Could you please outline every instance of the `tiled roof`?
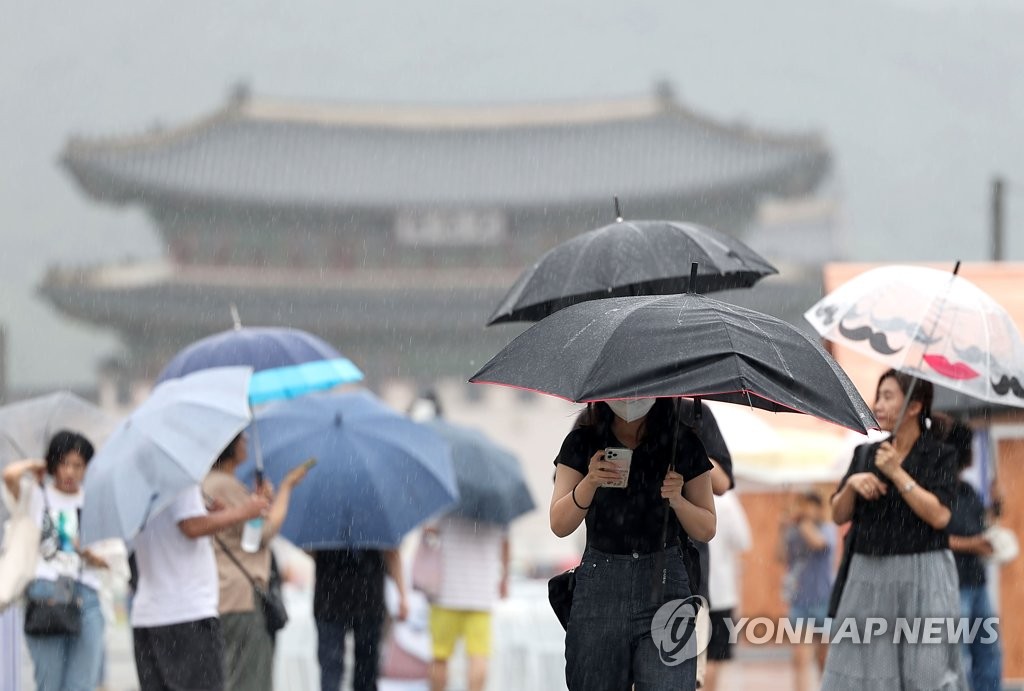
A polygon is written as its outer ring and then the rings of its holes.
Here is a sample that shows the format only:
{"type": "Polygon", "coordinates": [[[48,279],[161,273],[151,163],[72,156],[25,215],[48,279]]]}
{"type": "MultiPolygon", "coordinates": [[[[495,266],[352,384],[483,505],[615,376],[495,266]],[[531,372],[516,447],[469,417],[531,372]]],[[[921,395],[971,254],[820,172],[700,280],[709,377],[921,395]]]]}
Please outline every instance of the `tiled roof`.
{"type": "MultiPolygon", "coordinates": [[[[515,271],[497,269],[395,270],[361,270],[332,272],[213,267],[189,267],[160,264],[90,269],[51,269],[38,290],[62,312],[91,323],[129,332],[145,330],[169,334],[197,329],[212,332],[230,325],[230,304],[237,305],[246,323],[304,328],[318,332],[329,329],[342,329],[348,333],[456,334],[456,338],[503,344],[525,326],[483,328],[486,319],[515,278],[515,271]]],[[[727,290],[713,297],[770,313],[810,331],[801,312],[821,294],[820,276],[786,270],[788,278],[774,276],[764,280],[756,290],[727,290]]]]}
{"type": "Polygon", "coordinates": [[[439,206],[506,208],[607,201],[613,193],[627,199],[694,196],[708,193],[803,194],[813,189],[830,166],[829,150],[818,136],[782,136],[714,122],[666,98],[614,102],[457,108],[321,105],[240,99],[194,124],[140,136],[70,140],[63,153],[63,162],[87,193],[106,201],[155,203],[159,199],[224,202],[248,205],[285,205],[319,209],[439,206]]]}

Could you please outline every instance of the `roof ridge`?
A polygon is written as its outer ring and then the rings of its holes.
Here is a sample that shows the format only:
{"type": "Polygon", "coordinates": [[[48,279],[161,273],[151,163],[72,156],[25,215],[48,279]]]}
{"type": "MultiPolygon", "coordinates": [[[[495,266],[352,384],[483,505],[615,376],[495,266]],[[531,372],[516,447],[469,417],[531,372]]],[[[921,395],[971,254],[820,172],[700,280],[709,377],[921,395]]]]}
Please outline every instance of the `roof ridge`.
{"type": "Polygon", "coordinates": [[[64,161],[76,154],[98,149],[128,149],[163,145],[232,120],[277,123],[295,123],[328,126],[348,126],[417,131],[584,125],[650,119],[660,116],[688,120],[717,132],[761,143],[790,145],[799,144],[827,148],[824,138],[819,132],[811,131],[789,133],[751,127],[742,121],[727,122],[696,110],[673,97],[657,95],[617,98],[469,104],[429,104],[373,102],[336,102],[266,97],[232,98],[224,105],[210,113],[168,128],[154,127],[141,133],[101,136],[71,136],[61,154],[64,161]]]}
{"type": "Polygon", "coordinates": [[[658,100],[651,98],[630,98],[603,100],[542,101],[518,103],[440,104],[303,101],[269,97],[259,97],[240,105],[239,115],[254,120],[299,122],[313,124],[366,126],[403,129],[463,129],[582,124],[642,119],[660,114],[666,109],[658,100]]]}

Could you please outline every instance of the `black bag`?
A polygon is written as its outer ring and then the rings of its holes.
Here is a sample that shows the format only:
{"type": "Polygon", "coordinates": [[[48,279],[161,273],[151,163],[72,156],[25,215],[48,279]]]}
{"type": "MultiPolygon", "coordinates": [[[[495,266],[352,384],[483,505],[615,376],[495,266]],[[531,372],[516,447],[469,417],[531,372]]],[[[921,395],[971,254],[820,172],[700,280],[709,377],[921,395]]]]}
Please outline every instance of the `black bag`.
{"type": "Polygon", "coordinates": [[[25,611],[24,631],[27,636],[56,636],[61,635],[76,636],[81,632],[82,604],[81,599],[75,596],[76,580],[65,576],[57,579],[55,595],[47,598],[35,598],[28,596],[25,611]]]}
{"type": "Polygon", "coordinates": [[[548,585],[549,602],[563,629],[567,629],[570,615],[575,584],[575,567],[550,579],[548,585]]]}
{"type": "Polygon", "coordinates": [[[252,586],[257,606],[262,610],[265,627],[269,635],[273,638],[288,622],[288,614],[280,590],[280,582],[276,575],[275,562],[271,554],[271,573],[267,589],[261,587],[219,537],[213,537],[226,555],[243,574],[252,586]]]}
{"type": "MultiPolygon", "coordinates": [[[[851,526],[844,539],[843,548],[843,554],[837,570],[828,605],[828,617],[832,618],[836,616],[845,584],[848,577],[852,555],[852,551],[858,528],[857,522],[855,518],[851,521],[851,526]]],[[[869,468],[868,459],[873,458],[880,443],[858,445],[852,464],[852,473],[866,472],[869,468]]]]}
{"type": "Polygon", "coordinates": [[[288,615],[282,599],[279,593],[261,588],[254,584],[254,594],[262,610],[266,629],[272,637],[288,623],[288,615]]]}

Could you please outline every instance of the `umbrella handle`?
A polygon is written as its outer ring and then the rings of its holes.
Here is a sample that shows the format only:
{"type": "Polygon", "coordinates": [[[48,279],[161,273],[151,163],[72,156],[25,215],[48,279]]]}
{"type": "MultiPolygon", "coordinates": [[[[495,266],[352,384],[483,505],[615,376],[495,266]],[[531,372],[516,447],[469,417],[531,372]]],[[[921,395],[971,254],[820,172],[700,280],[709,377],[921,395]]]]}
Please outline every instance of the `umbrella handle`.
{"type": "Polygon", "coordinates": [[[252,433],[254,454],[255,470],[254,474],[255,478],[255,489],[258,491],[263,484],[265,478],[262,452],[258,430],[258,426],[254,421],[251,427],[252,433]]]}
{"type": "MultiPolygon", "coordinates": [[[[906,393],[890,438],[895,442],[896,436],[905,420],[907,410],[911,401],[911,396],[919,378],[912,374],[911,383],[906,393]]],[[[928,337],[930,341],[937,328],[942,311],[941,307],[930,332],[928,337]]],[[[955,278],[958,274],[961,266],[961,261],[957,260],[950,276],[955,278]]],[[[920,369],[920,365],[924,360],[928,348],[926,345],[922,352],[921,360],[918,364],[918,369],[920,369]]],[[[945,298],[943,298],[943,303],[945,302],[945,298]]]]}
{"type": "MultiPolygon", "coordinates": [[[[668,498],[663,500],[664,508],[662,532],[660,543],[662,547],[655,557],[653,573],[654,582],[651,592],[651,603],[659,603],[663,600],[664,586],[667,579],[667,570],[664,564],[664,552],[667,547],[668,528],[671,510],[668,498]]],[[[668,470],[674,470],[676,465],[676,456],[678,445],[680,418],[680,404],[678,396],[674,401],[672,448],[670,452],[670,462],[668,470]]],[[[701,414],[701,404],[700,397],[694,397],[695,413],[699,418],[701,414]]]]}

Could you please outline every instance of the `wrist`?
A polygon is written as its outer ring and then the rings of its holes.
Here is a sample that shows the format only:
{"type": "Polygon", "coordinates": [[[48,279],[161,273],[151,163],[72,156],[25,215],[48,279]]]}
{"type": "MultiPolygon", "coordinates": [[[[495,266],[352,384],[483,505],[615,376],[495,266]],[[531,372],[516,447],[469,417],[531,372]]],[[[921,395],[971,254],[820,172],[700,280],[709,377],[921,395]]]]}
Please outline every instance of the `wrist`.
{"type": "Polygon", "coordinates": [[[583,511],[587,511],[590,507],[590,503],[592,500],[592,496],[589,500],[585,497],[581,497],[577,495],[577,490],[583,483],[581,482],[574,487],[571,491],[571,499],[576,508],[583,511]]]}

